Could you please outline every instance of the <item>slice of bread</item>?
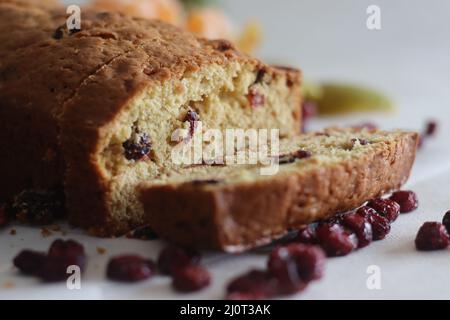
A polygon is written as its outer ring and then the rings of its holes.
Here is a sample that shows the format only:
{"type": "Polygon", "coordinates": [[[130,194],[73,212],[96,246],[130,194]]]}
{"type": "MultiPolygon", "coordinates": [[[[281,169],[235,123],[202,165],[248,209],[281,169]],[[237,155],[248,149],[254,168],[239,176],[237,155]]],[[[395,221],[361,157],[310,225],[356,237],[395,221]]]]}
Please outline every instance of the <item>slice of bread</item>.
{"type": "Polygon", "coordinates": [[[407,181],[414,161],[418,140],[417,133],[372,131],[353,129],[331,129],[282,141],[280,148],[280,162],[289,162],[280,165],[278,174],[272,176],[260,175],[261,166],[256,165],[238,166],[194,166],[140,185],[141,200],[144,205],[147,221],[161,237],[187,247],[218,249],[233,252],[240,251],[267,243],[302,225],[350,210],[373,198],[398,188],[407,181]],[[295,155],[300,149],[302,157],[296,160],[295,155]]]}
{"type": "Polygon", "coordinates": [[[170,159],[172,147],[171,135],[178,128],[189,127],[194,119],[201,120],[205,129],[248,128],[280,129],[281,137],[292,137],[300,132],[300,72],[296,70],[271,67],[236,50],[232,44],[224,40],[211,41],[198,38],[173,26],[157,21],[129,17],[120,14],[92,12],[83,9],[81,30],[67,30],[66,25],[66,8],[40,4],[35,0],[0,0],[0,115],[3,125],[0,135],[0,148],[5,151],[0,158],[0,200],[6,200],[25,189],[42,189],[64,188],[70,221],[99,235],[118,235],[144,223],[143,209],[136,197],[135,187],[140,182],[152,179],[174,167],[170,159]]]}

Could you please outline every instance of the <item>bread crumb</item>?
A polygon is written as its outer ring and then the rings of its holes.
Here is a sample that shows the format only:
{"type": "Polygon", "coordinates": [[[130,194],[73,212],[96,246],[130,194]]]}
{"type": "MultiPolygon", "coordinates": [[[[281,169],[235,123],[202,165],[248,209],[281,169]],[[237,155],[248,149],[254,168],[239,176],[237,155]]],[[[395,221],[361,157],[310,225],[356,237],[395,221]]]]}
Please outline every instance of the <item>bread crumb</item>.
{"type": "Polygon", "coordinates": [[[10,230],[9,234],[14,236],[15,235],[17,234],[16,228],[15,230],[14,228],[10,230]]]}
{"type": "Polygon", "coordinates": [[[3,284],[3,288],[8,289],[14,288],[15,286],[16,285],[12,282],[6,282],[3,284]]]}
{"type": "Polygon", "coordinates": [[[102,247],[97,247],[97,253],[102,255],[106,253],[106,249],[102,247]]]}
{"type": "Polygon", "coordinates": [[[42,237],[46,238],[52,235],[52,232],[46,228],[42,228],[41,231],[41,233],[42,237]]]}

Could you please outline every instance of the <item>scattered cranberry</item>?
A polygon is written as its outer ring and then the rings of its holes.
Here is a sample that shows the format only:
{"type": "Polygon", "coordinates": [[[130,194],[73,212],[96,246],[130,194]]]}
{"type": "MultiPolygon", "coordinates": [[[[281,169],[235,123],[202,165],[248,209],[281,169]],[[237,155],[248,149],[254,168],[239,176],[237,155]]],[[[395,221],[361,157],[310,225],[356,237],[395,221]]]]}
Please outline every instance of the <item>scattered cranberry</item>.
{"type": "Polygon", "coordinates": [[[188,265],[181,268],[175,269],[172,275],[173,277],[173,286],[177,291],[184,292],[192,292],[200,290],[208,286],[211,281],[211,277],[209,272],[204,267],[197,265],[188,265]]]}
{"type": "Polygon", "coordinates": [[[298,233],[296,237],[296,241],[306,244],[317,244],[317,239],[316,235],[315,230],[311,225],[309,225],[302,227],[298,232],[298,233]]]}
{"type": "Polygon", "coordinates": [[[61,239],[56,239],[51,245],[48,252],[48,256],[68,256],[85,255],[84,249],[83,245],[79,244],[79,243],[73,240],[69,240],[65,241],[61,239]]]}
{"type": "Polygon", "coordinates": [[[265,103],[265,97],[263,94],[259,93],[257,89],[253,87],[250,87],[247,96],[247,98],[250,104],[253,108],[256,108],[264,105],[265,103]]]}
{"type": "Polygon", "coordinates": [[[431,120],[426,123],[426,127],[425,134],[427,137],[434,136],[437,130],[438,124],[436,121],[432,120],[431,120]]]}
{"type": "Polygon", "coordinates": [[[416,194],[412,191],[396,191],[390,198],[391,200],[399,204],[400,206],[400,212],[403,213],[408,213],[418,208],[418,199],[416,194]]]}
{"type": "Polygon", "coordinates": [[[86,257],[82,255],[65,255],[61,256],[47,256],[41,269],[38,276],[45,281],[49,282],[64,281],[69,277],[68,270],[69,266],[78,266],[82,272],[85,268],[86,262],[86,257]]]}
{"type": "Polygon", "coordinates": [[[85,270],[87,260],[86,257],[83,246],[74,240],[69,240],[65,241],[57,238],[51,245],[44,263],[38,275],[45,281],[62,281],[67,279],[68,275],[67,270],[69,266],[78,266],[82,272],[85,270]]]}
{"type": "Polygon", "coordinates": [[[415,242],[417,250],[424,251],[439,250],[447,248],[449,244],[450,239],[446,229],[444,225],[440,223],[436,222],[425,222],[420,228],[416,237],[415,242]]]}
{"type": "Polygon", "coordinates": [[[360,215],[355,213],[344,215],[343,220],[343,225],[355,233],[358,239],[358,248],[362,248],[368,246],[372,242],[373,238],[372,226],[365,218],[360,215]]]}
{"type": "Polygon", "coordinates": [[[443,224],[446,228],[450,235],[450,211],[449,211],[447,212],[446,213],[443,218],[443,222],[442,222],[443,224]]]}
{"type": "Polygon", "coordinates": [[[320,245],[324,249],[328,256],[343,256],[348,254],[352,251],[357,247],[357,241],[353,234],[345,231],[340,225],[336,224],[323,223],[318,226],[316,230],[317,237],[320,245]]]}
{"type": "Polygon", "coordinates": [[[311,157],[312,155],[312,153],[308,151],[304,150],[299,150],[292,153],[278,156],[278,162],[280,165],[285,164],[287,164],[295,162],[297,160],[306,159],[311,157]]]}
{"type": "Polygon", "coordinates": [[[149,278],[154,274],[156,269],[155,265],[151,260],[145,259],[139,256],[135,255],[122,255],[124,256],[113,257],[109,262],[107,268],[107,277],[112,280],[126,282],[135,282],[144,280],[149,278]]]}
{"type": "Polygon", "coordinates": [[[269,272],[258,270],[253,270],[232,280],[228,286],[227,289],[230,298],[231,294],[243,296],[249,296],[253,299],[263,299],[272,297],[278,293],[277,286],[277,281],[269,272]]]}
{"type": "Polygon", "coordinates": [[[200,256],[197,252],[190,250],[183,249],[179,247],[173,246],[169,246],[164,249],[161,252],[158,259],[158,265],[160,272],[167,275],[171,275],[176,269],[184,267],[188,265],[194,264],[198,264],[200,260],[200,256]]]}
{"type": "Polygon", "coordinates": [[[64,192],[60,189],[53,190],[25,190],[16,196],[11,206],[11,210],[21,222],[37,225],[44,225],[49,224],[64,216],[65,212],[65,199],[64,192]]]}
{"type": "Polygon", "coordinates": [[[33,275],[35,276],[39,274],[46,259],[46,255],[43,253],[30,250],[23,250],[14,258],[13,262],[14,266],[18,268],[23,274],[29,275],[33,275]]]}
{"type": "Polygon", "coordinates": [[[357,214],[363,217],[371,224],[373,240],[376,241],[381,240],[385,238],[387,234],[389,234],[391,228],[390,223],[388,219],[380,215],[372,208],[365,206],[357,209],[357,214]]]}
{"type": "Polygon", "coordinates": [[[271,254],[269,258],[268,264],[268,268],[270,273],[277,281],[277,290],[279,294],[291,294],[302,291],[306,287],[306,283],[301,279],[298,268],[295,259],[291,254],[289,249],[286,247],[281,247],[274,250],[271,254]]]}
{"type": "Polygon", "coordinates": [[[72,240],[65,241],[57,239],[52,244],[47,255],[43,253],[26,250],[22,251],[14,260],[14,265],[25,274],[37,276],[46,281],[62,281],[67,279],[68,275],[67,270],[69,266],[78,266],[83,271],[86,265],[86,258],[83,246],[72,240]]]}
{"type": "Polygon", "coordinates": [[[370,144],[370,142],[368,140],[364,139],[358,139],[355,138],[351,139],[352,144],[355,145],[358,141],[359,143],[359,144],[363,146],[366,145],[370,144]]]}
{"type": "Polygon", "coordinates": [[[400,205],[392,200],[378,198],[380,199],[375,199],[368,202],[367,206],[372,208],[376,210],[379,214],[387,218],[391,223],[396,220],[400,213],[400,205]]]}
{"type": "Polygon", "coordinates": [[[269,271],[273,272],[288,259],[293,260],[296,266],[297,272],[303,282],[307,283],[311,281],[320,279],[323,275],[324,272],[325,256],[324,252],[319,247],[315,246],[294,243],[274,250],[269,257],[268,266],[269,271]]]}
{"type": "Polygon", "coordinates": [[[152,144],[149,135],[145,133],[140,133],[139,129],[135,128],[130,138],[123,143],[122,145],[124,149],[124,155],[127,160],[133,160],[137,161],[143,159],[149,155],[152,149],[152,144]]]}

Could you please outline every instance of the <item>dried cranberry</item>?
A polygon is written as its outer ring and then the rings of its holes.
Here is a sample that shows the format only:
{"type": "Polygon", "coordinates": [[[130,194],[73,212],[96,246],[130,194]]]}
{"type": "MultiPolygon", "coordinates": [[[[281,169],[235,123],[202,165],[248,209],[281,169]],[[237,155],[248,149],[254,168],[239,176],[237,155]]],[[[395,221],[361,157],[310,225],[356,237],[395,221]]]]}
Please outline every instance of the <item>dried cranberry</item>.
{"type": "Polygon", "coordinates": [[[146,240],[156,240],[160,237],[155,233],[151,227],[147,225],[148,226],[143,226],[135,229],[131,231],[127,234],[127,238],[133,239],[146,240]]]}
{"type": "Polygon", "coordinates": [[[359,139],[353,138],[355,139],[351,139],[351,141],[353,145],[358,142],[359,142],[359,144],[363,146],[366,145],[370,144],[371,143],[367,140],[365,139],[359,139]]]}
{"type": "Polygon", "coordinates": [[[389,234],[391,228],[390,223],[388,219],[380,215],[372,208],[365,206],[357,209],[357,214],[361,216],[367,220],[370,224],[372,228],[372,232],[373,240],[376,241],[381,240],[385,238],[387,234],[389,234]]]}
{"type": "Polygon", "coordinates": [[[367,206],[372,208],[376,210],[378,214],[379,214],[387,218],[391,223],[396,220],[400,213],[400,205],[392,200],[378,198],[380,199],[375,199],[368,202],[367,206]]]}
{"type": "Polygon", "coordinates": [[[352,234],[343,229],[339,224],[333,224],[325,223],[319,225],[316,230],[317,237],[320,245],[324,249],[328,256],[343,256],[348,254],[352,251],[357,247],[357,242],[356,237],[352,234]]]}
{"type": "Polygon", "coordinates": [[[82,272],[85,268],[86,264],[86,256],[82,255],[62,255],[60,256],[47,256],[41,269],[38,275],[42,279],[49,282],[62,281],[66,280],[70,275],[68,272],[70,266],[78,266],[82,272]]]}
{"type": "Polygon", "coordinates": [[[307,283],[311,281],[319,279],[322,277],[324,270],[325,254],[319,247],[315,246],[300,244],[291,244],[284,247],[280,247],[274,250],[269,257],[268,266],[269,271],[273,274],[277,274],[280,271],[284,273],[289,270],[287,263],[293,262],[296,268],[297,274],[301,281],[302,282],[307,283]]]}
{"type": "Polygon", "coordinates": [[[193,137],[195,130],[197,127],[198,121],[200,121],[200,117],[199,116],[196,112],[192,110],[188,110],[188,111],[185,117],[184,122],[189,122],[189,136],[190,138],[193,137]]]}
{"type": "Polygon", "coordinates": [[[265,97],[263,94],[259,93],[257,89],[253,87],[250,87],[247,96],[249,103],[253,108],[256,108],[264,105],[265,103],[265,97]]]}
{"type": "Polygon", "coordinates": [[[135,282],[144,280],[149,278],[155,274],[155,264],[150,260],[141,257],[136,255],[122,255],[124,256],[113,257],[109,262],[107,268],[107,277],[112,280],[124,282],[135,282]]]}
{"type": "Polygon", "coordinates": [[[443,224],[446,228],[449,233],[450,233],[450,211],[446,212],[446,213],[443,218],[443,222],[442,222],[443,224]]]}
{"type": "Polygon", "coordinates": [[[317,244],[317,239],[316,235],[315,230],[312,225],[309,225],[302,227],[298,232],[296,237],[296,241],[306,244],[317,244]]]}
{"type": "Polygon", "coordinates": [[[127,160],[133,160],[137,161],[143,159],[149,155],[152,149],[152,144],[149,135],[145,133],[139,133],[139,129],[135,128],[130,138],[123,143],[122,145],[124,149],[124,155],[127,160]]]}
{"type": "Polygon", "coordinates": [[[43,253],[30,250],[23,250],[14,258],[13,262],[14,266],[18,268],[23,274],[30,275],[38,275],[40,272],[44,264],[47,256],[43,253]]]}
{"type": "Polygon", "coordinates": [[[426,125],[425,135],[429,137],[432,136],[434,136],[437,130],[438,124],[436,121],[432,120],[431,120],[427,122],[426,125]]]}
{"type": "Polygon", "coordinates": [[[184,292],[191,292],[200,290],[206,287],[210,284],[211,280],[211,276],[207,269],[201,266],[197,265],[189,265],[176,269],[175,269],[172,275],[173,279],[173,286],[177,291],[184,292]]]}
{"type": "Polygon", "coordinates": [[[308,120],[313,117],[317,114],[317,106],[315,102],[314,101],[310,101],[306,100],[302,103],[302,119],[304,120],[308,120]]]}
{"type": "Polygon", "coordinates": [[[58,257],[63,256],[72,256],[85,255],[84,249],[83,245],[82,245],[77,242],[73,240],[69,240],[65,241],[60,239],[56,239],[51,245],[48,252],[48,256],[58,257]]]}
{"type": "Polygon", "coordinates": [[[277,286],[279,294],[292,294],[298,292],[302,290],[306,287],[306,283],[301,279],[295,259],[290,253],[289,249],[286,247],[281,247],[274,250],[271,254],[268,261],[268,267],[269,271],[273,277],[277,280],[277,286]]]}
{"type": "Polygon", "coordinates": [[[414,210],[418,207],[418,199],[416,194],[412,191],[400,191],[393,193],[390,199],[400,205],[400,212],[403,213],[408,213],[414,210]]]}
{"type": "Polygon", "coordinates": [[[279,165],[292,163],[298,160],[309,158],[312,156],[312,153],[308,151],[304,150],[299,150],[292,153],[278,156],[278,163],[281,164],[279,165]]]}
{"type": "Polygon", "coordinates": [[[449,244],[450,239],[447,231],[444,225],[440,223],[436,222],[425,222],[419,230],[415,240],[415,243],[417,250],[424,251],[439,250],[447,248],[449,244]]]}
{"type": "Polygon", "coordinates": [[[64,216],[65,212],[65,200],[64,193],[60,188],[52,190],[25,190],[16,196],[10,208],[20,221],[37,225],[44,225],[49,224],[64,216]]]}
{"type": "Polygon", "coordinates": [[[277,281],[270,273],[266,271],[256,270],[251,270],[251,271],[232,280],[227,287],[227,291],[229,295],[233,294],[248,295],[253,299],[262,299],[272,297],[277,294],[277,281]]]}
{"type": "Polygon", "coordinates": [[[200,260],[200,256],[197,252],[193,251],[174,246],[169,246],[164,249],[161,252],[158,259],[158,267],[161,273],[168,275],[172,274],[176,269],[184,267],[188,265],[194,264],[198,264],[200,260]]]}
{"type": "Polygon", "coordinates": [[[343,225],[355,233],[358,239],[358,248],[366,247],[372,242],[373,238],[372,231],[372,227],[370,223],[362,216],[355,213],[351,213],[344,216],[342,221],[343,225]]]}

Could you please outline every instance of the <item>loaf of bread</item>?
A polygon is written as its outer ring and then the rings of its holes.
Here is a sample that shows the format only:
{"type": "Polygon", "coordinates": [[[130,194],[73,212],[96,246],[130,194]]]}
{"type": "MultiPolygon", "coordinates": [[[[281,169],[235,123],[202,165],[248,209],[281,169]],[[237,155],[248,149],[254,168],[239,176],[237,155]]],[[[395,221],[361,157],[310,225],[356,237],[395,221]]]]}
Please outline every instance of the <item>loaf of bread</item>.
{"type": "Polygon", "coordinates": [[[187,127],[194,130],[194,120],[201,120],[205,131],[209,128],[223,129],[232,128],[279,129],[282,139],[298,135],[300,128],[300,71],[270,67],[237,51],[232,44],[224,40],[210,41],[197,38],[168,24],[116,14],[82,11],[81,30],[67,30],[66,25],[66,9],[48,4],[44,1],[0,0],[0,117],[3,127],[0,131],[0,144],[2,152],[0,159],[0,200],[6,200],[25,189],[41,190],[64,188],[69,219],[74,224],[88,229],[98,235],[118,235],[145,222],[142,205],[137,199],[136,186],[144,181],[152,181],[163,173],[176,169],[170,158],[172,148],[171,133],[178,128],[187,127]]]}
{"type": "Polygon", "coordinates": [[[276,175],[261,175],[261,165],[209,166],[196,166],[160,179],[143,183],[139,188],[147,220],[159,236],[186,247],[214,249],[236,252],[265,244],[304,224],[327,218],[337,213],[353,209],[374,198],[400,187],[408,179],[415,157],[418,138],[417,133],[372,131],[353,129],[330,129],[283,141],[280,146],[279,171],[276,175]]]}

